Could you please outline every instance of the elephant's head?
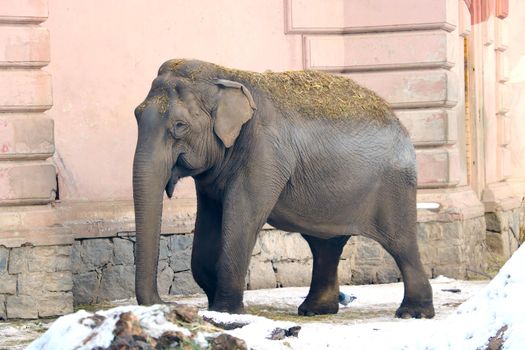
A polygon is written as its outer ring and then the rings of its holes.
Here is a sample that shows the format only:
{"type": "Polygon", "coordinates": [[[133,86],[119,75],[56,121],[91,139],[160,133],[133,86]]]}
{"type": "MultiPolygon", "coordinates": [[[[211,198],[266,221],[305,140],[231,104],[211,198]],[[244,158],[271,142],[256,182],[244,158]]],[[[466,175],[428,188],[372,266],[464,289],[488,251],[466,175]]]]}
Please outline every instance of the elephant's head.
{"type": "Polygon", "coordinates": [[[151,89],[145,101],[136,108],[135,113],[138,125],[138,138],[133,167],[133,192],[135,208],[136,232],[136,296],[139,304],[151,304],[161,302],[158,294],[156,281],[163,195],[164,189],[170,198],[177,182],[182,177],[200,175],[216,167],[224,157],[228,149],[233,146],[243,125],[251,119],[256,107],[253,99],[247,88],[239,82],[217,78],[202,80],[197,80],[182,76],[175,71],[161,68],[158,77],[153,81],[151,89]]]}

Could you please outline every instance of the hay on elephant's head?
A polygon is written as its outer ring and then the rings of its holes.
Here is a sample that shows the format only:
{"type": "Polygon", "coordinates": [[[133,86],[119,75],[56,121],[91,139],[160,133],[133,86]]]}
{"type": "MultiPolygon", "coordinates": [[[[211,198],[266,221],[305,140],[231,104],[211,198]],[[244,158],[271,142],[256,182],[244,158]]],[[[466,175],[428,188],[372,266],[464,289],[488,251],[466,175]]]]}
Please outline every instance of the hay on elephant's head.
{"type": "Polygon", "coordinates": [[[241,82],[249,88],[254,87],[261,90],[280,107],[284,110],[292,109],[305,116],[314,117],[345,118],[349,117],[373,119],[384,122],[390,119],[395,118],[387,103],[375,93],[359,85],[352,80],[344,77],[322,72],[307,70],[303,71],[271,72],[259,73],[232,69],[209,63],[198,61],[177,59],[166,62],[159,70],[159,74],[169,71],[177,75],[196,81],[201,80],[212,81],[216,79],[227,79],[241,82]]]}

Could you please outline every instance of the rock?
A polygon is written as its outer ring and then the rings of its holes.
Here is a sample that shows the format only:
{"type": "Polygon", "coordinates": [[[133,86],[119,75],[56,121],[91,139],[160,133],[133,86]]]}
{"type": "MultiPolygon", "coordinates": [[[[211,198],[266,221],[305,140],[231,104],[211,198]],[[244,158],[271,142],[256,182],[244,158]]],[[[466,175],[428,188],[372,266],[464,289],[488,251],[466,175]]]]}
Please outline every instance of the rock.
{"type": "Polygon", "coordinates": [[[52,272],[56,271],[55,266],[57,257],[56,256],[55,248],[52,246],[40,246],[38,247],[33,247],[28,255],[27,254],[28,271],[33,272],[52,272]]]}
{"type": "Polygon", "coordinates": [[[373,264],[377,265],[381,263],[383,259],[385,252],[383,248],[376,242],[368,238],[363,237],[359,236],[360,237],[355,237],[358,244],[356,251],[356,259],[358,263],[360,262],[362,263],[366,261],[367,264],[373,264]]]}
{"type": "Polygon", "coordinates": [[[271,231],[262,231],[259,236],[259,238],[261,249],[261,258],[265,260],[302,260],[311,259],[312,257],[310,249],[308,245],[299,233],[286,233],[282,231],[271,231]]]}
{"type": "Polygon", "coordinates": [[[45,291],[43,287],[47,277],[47,273],[43,272],[25,272],[27,273],[22,273],[18,275],[18,295],[27,295],[32,296],[30,295],[40,294],[45,291]]]}
{"type": "Polygon", "coordinates": [[[231,330],[244,327],[245,326],[249,324],[249,322],[243,322],[237,321],[225,322],[219,321],[209,317],[205,316],[203,316],[203,320],[215,326],[216,327],[226,330],[231,330]]]}
{"type": "Polygon", "coordinates": [[[0,246],[0,275],[4,273],[7,273],[8,262],[9,254],[9,249],[6,248],[2,246],[0,246]]]}
{"type": "Polygon", "coordinates": [[[29,296],[7,296],[7,300],[6,304],[7,310],[7,317],[11,319],[15,318],[24,319],[34,319],[38,318],[37,300],[33,297],[29,296]]]}
{"type": "Polygon", "coordinates": [[[248,289],[252,290],[253,289],[274,288],[277,286],[277,282],[276,277],[271,261],[266,261],[262,260],[259,256],[254,256],[256,257],[252,257],[249,268],[248,277],[248,289]]]}
{"type": "Polygon", "coordinates": [[[70,292],[61,292],[59,293],[50,293],[42,295],[36,298],[37,302],[38,313],[39,317],[47,317],[60,315],[64,315],[73,312],[73,294],[70,292]]]}
{"type": "Polygon", "coordinates": [[[169,258],[170,254],[169,243],[169,239],[163,236],[162,235],[159,244],[159,260],[164,260],[169,258]]]}
{"type": "Polygon", "coordinates": [[[47,291],[53,292],[64,291],[71,291],[73,288],[73,281],[71,272],[68,271],[64,272],[56,272],[52,273],[46,272],[33,272],[18,274],[18,293],[21,295],[34,295],[44,293],[47,291]]]}
{"type": "Polygon", "coordinates": [[[172,268],[174,272],[178,272],[187,271],[191,269],[191,249],[187,248],[189,249],[173,251],[171,256],[169,260],[170,267],[172,268]]]}
{"type": "Polygon", "coordinates": [[[98,296],[98,301],[109,300],[113,300],[127,298],[135,296],[134,280],[135,278],[135,266],[126,266],[120,265],[114,266],[110,265],[103,271],[98,296]]]}
{"type": "Polygon", "coordinates": [[[458,294],[456,293],[461,293],[461,289],[455,288],[452,288],[448,289],[441,289],[441,291],[452,293],[458,294]]]}
{"type": "Polygon", "coordinates": [[[187,250],[187,249],[191,248],[193,240],[193,234],[187,234],[183,235],[177,234],[176,235],[172,235],[170,238],[170,245],[172,252],[179,251],[187,250]]]}
{"type": "Polygon", "coordinates": [[[0,320],[7,320],[6,302],[6,296],[2,295],[0,295],[0,320]]]}
{"type": "Polygon", "coordinates": [[[55,292],[64,292],[71,291],[73,287],[73,283],[72,274],[70,271],[64,271],[47,274],[46,280],[44,284],[44,288],[48,291],[55,292]]]}
{"type": "Polygon", "coordinates": [[[10,253],[8,270],[10,274],[16,274],[28,271],[27,270],[27,253],[30,247],[21,247],[17,248],[12,248],[10,253]]]}
{"type": "Polygon", "coordinates": [[[2,273],[0,273],[0,294],[7,294],[12,295],[16,294],[17,282],[17,275],[11,275],[6,272],[2,273]]]}
{"type": "Polygon", "coordinates": [[[113,251],[113,246],[109,239],[86,239],[82,241],[82,246],[81,255],[84,262],[87,270],[95,270],[95,269],[108,264],[112,261],[113,251]]]}
{"type": "Polygon", "coordinates": [[[77,240],[75,240],[72,246],[71,259],[71,271],[76,274],[81,273],[87,271],[87,269],[83,261],[81,256],[82,246],[81,241],[77,240]]]}
{"type": "Polygon", "coordinates": [[[162,334],[157,341],[156,349],[177,349],[181,348],[180,345],[183,341],[185,337],[184,336],[181,332],[179,332],[167,331],[162,334]]]}
{"type": "Polygon", "coordinates": [[[292,336],[293,337],[298,337],[298,335],[301,329],[301,326],[294,326],[290,328],[286,331],[286,336],[288,337],[292,336]]]}
{"type": "Polygon", "coordinates": [[[97,272],[93,271],[84,273],[73,275],[73,290],[74,300],[76,305],[88,304],[92,304],[96,302],[96,297],[98,293],[99,289],[100,283],[97,272]]]}
{"type": "Polygon", "coordinates": [[[140,325],[138,318],[131,312],[125,312],[120,315],[119,320],[116,322],[114,332],[115,337],[132,336],[140,336],[145,338],[148,337],[140,325]]]}
{"type": "Polygon", "coordinates": [[[280,287],[309,286],[311,281],[312,265],[312,259],[305,262],[291,261],[278,261],[273,264],[276,269],[276,274],[277,282],[280,287]]]}
{"type": "Polygon", "coordinates": [[[351,284],[352,272],[352,267],[353,263],[352,260],[348,259],[341,259],[338,266],[338,277],[339,285],[347,285],[351,284]]]}
{"type": "Polygon", "coordinates": [[[169,312],[165,316],[167,320],[173,323],[176,323],[176,321],[180,321],[188,323],[197,322],[198,318],[198,307],[174,303],[169,306],[169,312]]]}
{"type": "Polygon", "coordinates": [[[286,336],[286,330],[281,328],[275,328],[267,339],[274,340],[281,340],[285,338],[286,336]]]}
{"type": "Polygon", "coordinates": [[[113,260],[114,264],[119,265],[134,265],[134,246],[133,242],[127,239],[121,238],[114,238],[113,240],[114,256],[113,260]]]}
{"type": "Polygon", "coordinates": [[[200,287],[196,283],[193,278],[191,271],[185,271],[183,272],[175,273],[173,281],[170,292],[171,295],[186,295],[191,294],[204,293],[200,287]]]}
{"type": "Polygon", "coordinates": [[[489,338],[488,344],[486,349],[489,350],[500,350],[502,349],[505,342],[504,337],[508,327],[507,325],[502,326],[497,332],[495,336],[489,338]]]}
{"type": "Polygon", "coordinates": [[[387,283],[392,283],[401,281],[401,275],[399,270],[393,259],[389,254],[385,254],[385,259],[384,263],[378,270],[376,274],[376,283],[382,284],[387,283]]]}
{"type": "Polygon", "coordinates": [[[169,294],[169,291],[171,286],[173,282],[174,274],[173,270],[168,266],[166,266],[163,270],[159,271],[158,272],[157,284],[159,293],[162,295],[163,294],[169,294]]]}
{"type": "Polygon", "coordinates": [[[293,336],[294,337],[298,337],[299,331],[301,330],[301,326],[295,326],[288,329],[276,328],[275,328],[267,339],[274,340],[281,340],[287,337],[293,336]]]}
{"type": "Polygon", "coordinates": [[[214,350],[247,350],[247,343],[243,340],[227,334],[222,334],[210,341],[211,349],[214,350]]]}
{"type": "Polygon", "coordinates": [[[108,349],[120,350],[123,349],[139,349],[144,350],[155,349],[154,344],[157,342],[147,334],[140,325],[138,318],[131,312],[121,313],[119,319],[116,323],[114,333],[115,336],[108,349]]]}
{"type": "Polygon", "coordinates": [[[126,336],[122,336],[118,337],[115,337],[108,348],[96,348],[93,350],[132,350],[130,349],[137,350],[153,350],[157,349],[138,336],[136,337],[126,336]]]}
{"type": "Polygon", "coordinates": [[[62,271],[72,271],[71,258],[72,251],[72,247],[68,245],[69,246],[54,246],[55,254],[54,272],[55,271],[59,272],[62,271]]]}

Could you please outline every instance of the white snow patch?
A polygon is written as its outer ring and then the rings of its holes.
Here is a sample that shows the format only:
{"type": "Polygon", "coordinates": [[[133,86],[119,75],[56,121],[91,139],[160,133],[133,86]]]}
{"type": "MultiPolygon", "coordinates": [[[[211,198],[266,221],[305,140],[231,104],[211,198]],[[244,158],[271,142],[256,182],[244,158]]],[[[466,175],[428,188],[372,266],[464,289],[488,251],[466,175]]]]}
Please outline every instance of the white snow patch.
{"type": "Polygon", "coordinates": [[[131,305],[118,307],[105,311],[99,311],[94,314],[83,310],[80,310],[75,313],[58,318],[44,335],[30,344],[27,350],[44,350],[48,349],[65,350],[73,349],[78,350],[86,350],[98,347],[108,347],[111,343],[114,337],[113,332],[117,321],[122,313],[131,312],[138,318],[141,325],[147,333],[154,337],[159,337],[166,331],[179,331],[186,335],[190,334],[189,330],[180,327],[166,320],[163,312],[167,307],[164,305],[156,305],[149,307],[131,305]],[[96,323],[96,316],[105,317],[97,327],[96,323]]]}
{"type": "Polygon", "coordinates": [[[503,348],[507,350],[520,350],[525,349],[525,249],[522,245],[513,255],[502,268],[495,278],[479,293],[459,307],[456,313],[449,318],[443,328],[434,334],[428,344],[429,349],[475,349],[486,346],[489,338],[495,336],[499,329],[505,326],[509,327],[504,334],[505,343],[503,348]]]}

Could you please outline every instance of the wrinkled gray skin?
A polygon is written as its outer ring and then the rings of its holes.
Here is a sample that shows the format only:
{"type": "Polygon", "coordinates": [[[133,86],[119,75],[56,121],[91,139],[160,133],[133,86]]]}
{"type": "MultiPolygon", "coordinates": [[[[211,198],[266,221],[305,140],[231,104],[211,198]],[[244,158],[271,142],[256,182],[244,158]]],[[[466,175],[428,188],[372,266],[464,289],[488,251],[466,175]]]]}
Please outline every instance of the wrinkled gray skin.
{"type": "MultiPolygon", "coordinates": [[[[163,193],[165,189],[170,196],[179,178],[191,176],[195,179],[197,198],[197,214],[192,256],[192,274],[207,296],[210,310],[242,313],[245,277],[258,232],[266,222],[281,230],[300,232],[309,244],[313,254],[313,272],[309,294],[298,310],[300,315],[336,313],[338,309],[338,292],[337,267],[342,250],[350,235],[363,235],[380,243],[394,258],[402,274],[404,283],[404,298],[395,315],[399,317],[434,317],[431,287],[423,271],[416,239],[416,186],[415,153],[406,132],[396,119],[382,126],[356,119],[305,118],[292,112],[285,116],[264,93],[251,86],[217,76],[215,81],[196,81],[178,76],[162,67],[144,104],[135,111],[139,131],[133,169],[133,184],[136,218],[136,296],[139,304],[162,303],[157,290],[157,269],[163,193]],[[169,106],[163,106],[158,97],[162,93],[168,94],[169,106]]],[[[194,65],[207,64],[193,60],[194,65]]]]}

